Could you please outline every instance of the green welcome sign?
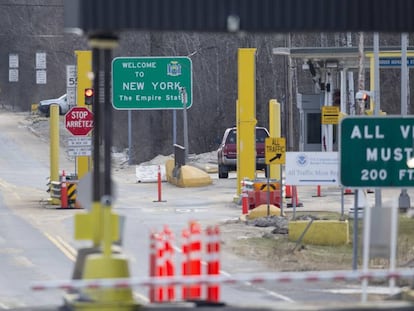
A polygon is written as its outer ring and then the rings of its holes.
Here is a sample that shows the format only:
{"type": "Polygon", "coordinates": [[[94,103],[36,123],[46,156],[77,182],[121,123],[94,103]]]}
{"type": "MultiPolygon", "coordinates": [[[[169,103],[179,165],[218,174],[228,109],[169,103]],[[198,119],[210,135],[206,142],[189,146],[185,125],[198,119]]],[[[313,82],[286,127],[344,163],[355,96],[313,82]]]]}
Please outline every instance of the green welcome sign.
{"type": "Polygon", "coordinates": [[[113,89],[112,98],[113,107],[120,110],[161,109],[183,109],[183,103],[186,102],[187,110],[192,104],[192,63],[190,57],[117,57],[112,62],[112,85],[113,89]]]}

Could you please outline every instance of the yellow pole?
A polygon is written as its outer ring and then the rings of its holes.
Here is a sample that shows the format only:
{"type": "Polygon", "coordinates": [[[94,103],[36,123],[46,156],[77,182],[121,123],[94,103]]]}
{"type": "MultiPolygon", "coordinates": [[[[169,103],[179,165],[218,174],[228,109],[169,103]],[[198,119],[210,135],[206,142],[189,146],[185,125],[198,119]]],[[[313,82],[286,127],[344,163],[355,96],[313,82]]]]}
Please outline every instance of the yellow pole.
{"type": "MultiPolygon", "coordinates": [[[[50,182],[59,182],[59,127],[59,106],[53,103],[50,107],[50,117],[49,121],[50,133],[50,182]]],[[[55,198],[51,198],[51,204],[56,205],[60,205],[60,199],[55,198]]],[[[52,194],[52,190],[50,193],[52,194]]]]}
{"type": "Polygon", "coordinates": [[[103,233],[103,256],[106,257],[110,257],[112,253],[111,249],[112,247],[112,226],[111,209],[111,205],[106,203],[105,203],[101,205],[101,209],[103,209],[103,226],[105,229],[103,233]]]}
{"type": "Polygon", "coordinates": [[[100,202],[93,202],[92,201],[90,214],[93,220],[94,225],[93,229],[92,238],[93,246],[96,247],[100,246],[101,243],[103,239],[103,224],[101,219],[102,211],[102,207],[100,202]]]}
{"type": "MultiPolygon", "coordinates": [[[[85,88],[92,88],[92,55],[91,51],[87,50],[84,51],[78,50],[74,52],[77,58],[77,106],[85,107],[85,103],[84,92],[85,88]]],[[[82,179],[82,177],[90,171],[91,167],[91,157],[87,156],[78,156],[76,160],[76,166],[78,179],[82,179]]]]}
{"type": "MultiPolygon", "coordinates": [[[[280,103],[275,99],[271,99],[269,102],[269,129],[270,137],[274,137],[279,138],[281,137],[281,114],[280,103]]],[[[280,165],[270,165],[270,174],[269,178],[279,180],[281,179],[281,172],[280,165]]]]}
{"type": "Polygon", "coordinates": [[[255,63],[256,48],[242,48],[238,50],[238,99],[237,114],[238,118],[237,123],[237,134],[238,136],[237,143],[238,165],[237,170],[237,195],[240,196],[241,192],[241,182],[245,177],[251,180],[255,180],[256,163],[255,156],[256,152],[255,143],[255,128],[257,121],[255,117],[256,106],[255,63]]]}

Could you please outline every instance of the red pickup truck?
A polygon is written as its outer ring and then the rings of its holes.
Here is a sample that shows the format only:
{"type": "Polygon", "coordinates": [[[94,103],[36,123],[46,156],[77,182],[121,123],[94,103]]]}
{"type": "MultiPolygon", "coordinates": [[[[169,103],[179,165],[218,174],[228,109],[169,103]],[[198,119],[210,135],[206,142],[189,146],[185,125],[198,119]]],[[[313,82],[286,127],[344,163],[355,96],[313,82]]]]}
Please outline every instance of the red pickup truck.
{"type": "MultiPolygon", "coordinates": [[[[236,127],[232,127],[225,130],[222,140],[217,152],[218,158],[218,174],[219,178],[228,178],[228,172],[237,170],[237,150],[236,131],[236,127]]],[[[263,170],[264,168],[266,174],[265,153],[265,139],[269,137],[269,133],[267,129],[263,127],[256,127],[256,170],[263,170]]]]}

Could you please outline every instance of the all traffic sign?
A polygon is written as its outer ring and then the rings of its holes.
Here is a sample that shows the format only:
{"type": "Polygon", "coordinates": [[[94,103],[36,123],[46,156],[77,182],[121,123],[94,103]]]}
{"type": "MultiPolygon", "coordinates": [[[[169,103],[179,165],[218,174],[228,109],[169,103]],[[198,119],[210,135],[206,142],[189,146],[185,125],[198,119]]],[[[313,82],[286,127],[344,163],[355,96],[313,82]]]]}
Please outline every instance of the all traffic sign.
{"type": "Polygon", "coordinates": [[[120,110],[127,109],[183,109],[183,101],[181,89],[185,88],[187,96],[186,108],[190,108],[192,104],[192,63],[190,57],[134,57],[130,58],[122,57],[117,57],[112,62],[112,84],[113,88],[112,97],[113,107],[120,110]]]}
{"type": "Polygon", "coordinates": [[[93,119],[93,114],[90,110],[85,107],[74,107],[66,113],[65,118],[65,126],[68,131],[74,135],[81,136],[88,135],[93,128],[94,124],[93,119]]]}
{"type": "Polygon", "coordinates": [[[265,163],[268,164],[284,164],[285,162],[285,147],[286,143],[285,142],[285,138],[279,137],[267,137],[265,140],[265,163]]]}
{"type": "Polygon", "coordinates": [[[342,120],[340,132],[340,177],[342,185],[349,187],[414,187],[414,169],[407,167],[407,161],[414,156],[413,150],[414,138],[414,117],[372,117],[348,117],[342,120]]]}

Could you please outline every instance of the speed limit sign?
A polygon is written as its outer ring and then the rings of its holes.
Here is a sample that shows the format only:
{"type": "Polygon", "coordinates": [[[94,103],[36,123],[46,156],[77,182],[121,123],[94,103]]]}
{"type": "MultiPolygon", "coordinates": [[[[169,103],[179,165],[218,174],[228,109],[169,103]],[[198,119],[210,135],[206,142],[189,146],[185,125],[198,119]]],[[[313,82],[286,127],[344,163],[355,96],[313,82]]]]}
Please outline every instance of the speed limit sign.
{"type": "Polygon", "coordinates": [[[76,106],[76,97],[77,77],[77,70],[75,65],[67,65],[66,68],[66,74],[67,80],[66,78],[67,96],[67,102],[69,106],[76,106]]]}
{"type": "Polygon", "coordinates": [[[67,77],[66,82],[66,87],[69,88],[71,87],[74,88],[77,86],[77,73],[76,66],[74,65],[67,65],[66,68],[66,73],[67,77]]]}

